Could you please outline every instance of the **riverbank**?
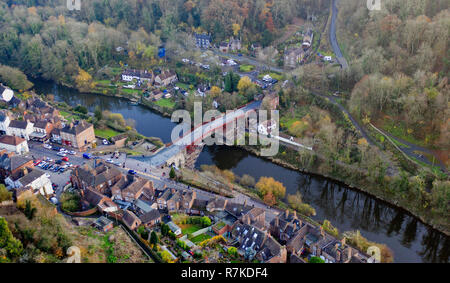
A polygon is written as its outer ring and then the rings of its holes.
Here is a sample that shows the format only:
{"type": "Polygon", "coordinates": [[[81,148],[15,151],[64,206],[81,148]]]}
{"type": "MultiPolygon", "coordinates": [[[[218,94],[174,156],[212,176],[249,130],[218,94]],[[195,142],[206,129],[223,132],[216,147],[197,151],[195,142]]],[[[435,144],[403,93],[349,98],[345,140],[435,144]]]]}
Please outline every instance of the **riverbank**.
{"type": "MultiPolygon", "coordinates": [[[[359,184],[350,183],[342,178],[324,171],[321,171],[310,166],[310,168],[301,168],[278,158],[263,156],[261,156],[260,152],[253,147],[245,146],[238,146],[256,157],[269,161],[284,168],[319,177],[323,177],[333,182],[338,183],[351,189],[357,191],[367,194],[374,198],[398,209],[400,209],[412,216],[417,218],[424,224],[433,228],[434,229],[439,231],[447,236],[450,236],[450,230],[447,218],[433,218],[428,215],[423,215],[420,211],[416,211],[414,208],[407,206],[408,202],[407,200],[403,201],[393,200],[386,195],[382,195],[377,187],[371,187],[370,184],[359,183],[359,184]]],[[[321,158],[314,154],[317,160],[321,158]]],[[[341,170],[342,166],[340,166],[341,170]]]]}

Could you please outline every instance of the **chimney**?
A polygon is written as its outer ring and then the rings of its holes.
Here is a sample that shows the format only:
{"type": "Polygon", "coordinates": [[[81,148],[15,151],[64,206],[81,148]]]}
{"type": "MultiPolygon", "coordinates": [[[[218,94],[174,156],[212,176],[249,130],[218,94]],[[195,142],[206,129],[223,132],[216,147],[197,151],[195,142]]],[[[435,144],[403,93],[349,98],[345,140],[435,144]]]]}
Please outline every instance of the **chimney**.
{"type": "Polygon", "coordinates": [[[25,166],[22,170],[24,176],[28,174],[29,172],[28,173],[28,168],[26,167],[25,166]]]}

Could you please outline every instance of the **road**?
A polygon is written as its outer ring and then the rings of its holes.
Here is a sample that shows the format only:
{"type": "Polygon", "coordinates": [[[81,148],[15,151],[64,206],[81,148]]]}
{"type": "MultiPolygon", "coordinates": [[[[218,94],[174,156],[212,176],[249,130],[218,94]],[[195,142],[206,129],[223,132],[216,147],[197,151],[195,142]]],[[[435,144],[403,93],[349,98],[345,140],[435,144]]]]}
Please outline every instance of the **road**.
{"type": "Polygon", "coordinates": [[[211,51],[217,55],[224,57],[230,58],[237,61],[244,62],[247,64],[253,65],[262,69],[268,69],[271,71],[281,73],[285,71],[281,68],[277,67],[266,64],[259,61],[255,58],[252,58],[244,55],[240,56],[233,54],[228,53],[224,53],[217,49],[212,48],[211,51]]]}
{"type": "Polygon", "coordinates": [[[337,4],[338,0],[333,0],[332,5],[332,16],[330,28],[330,42],[333,50],[335,54],[336,58],[341,65],[342,70],[343,69],[347,69],[348,68],[348,64],[342,53],[336,37],[336,21],[338,13],[337,4]]]}

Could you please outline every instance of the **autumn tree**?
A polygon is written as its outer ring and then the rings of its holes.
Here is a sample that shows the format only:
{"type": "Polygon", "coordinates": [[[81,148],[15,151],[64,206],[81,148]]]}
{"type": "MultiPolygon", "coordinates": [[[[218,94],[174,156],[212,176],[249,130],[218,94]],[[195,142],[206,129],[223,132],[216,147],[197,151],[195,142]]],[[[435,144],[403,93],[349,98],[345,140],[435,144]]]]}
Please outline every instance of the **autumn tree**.
{"type": "Polygon", "coordinates": [[[270,193],[277,199],[283,198],[285,196],[286,190],[286,189],[282,183],[275,180],[274,178],[270,177],[261,177],[255,186],[256,188],[263,197],[270,193]]]}

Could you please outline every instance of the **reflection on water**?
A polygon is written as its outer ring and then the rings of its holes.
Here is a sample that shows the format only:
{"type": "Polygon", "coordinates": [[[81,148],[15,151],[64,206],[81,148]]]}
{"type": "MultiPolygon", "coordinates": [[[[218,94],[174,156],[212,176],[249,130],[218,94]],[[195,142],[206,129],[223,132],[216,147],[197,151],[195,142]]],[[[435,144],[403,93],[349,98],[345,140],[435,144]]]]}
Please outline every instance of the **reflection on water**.
{"type": "Polygon", "coordinates": [[[449,262],[449,237],[423,224],[417,219],[400,209],[395,208],[368,195],[348,188],[319,177],[303,174],[282,167],[254,156],[243,150],[237,148],[221,147],[216,146],[204,149],[196,164],[197,169],[202,164],[214,164],[223,169],[230,169],[238,175],[249,174],[257,179],[262,176],[271,176],[285,185],[288,194],[293,194],[300,191],[305,202],[311,204],[316,210],[317,214],[313,219],[318,220],[329,219],[341,232],[352,230],[360,230],[362,234],[370,240],[386,244],[394,251],[395,262],[449,262]]]}
{"type": "MultiPolygon", "coordinates": [[[[223,169],[230,169],[238,175],[248,174],[258,179],[262,176],[271,176],[280,181],[286,186],[288,194],[301,193],[305,202],[311,204],[316,210],[317,214],[314,218],[318,220],[328,219],[341,231],[360,230],[363,235],[370,240],[388,245],[393,251],[396,262],[449,262],[450,244],[449,237],[423,224],[416,218],[412,217],[402,210],[394,208],[363,193],[355,191],[322,178],[301,173],[284,168],[254,156],[243,150],[236,148],[214,146],[205,148],[195,164],[198,169],[202,164],[214,164],[223,169]]],[[[131,106],[126,100],[92,94],[85,94],[47,82],[37,81],[35,87],[37,93],[53,93],[57,101],[63,101],[73,106],[80,104],[86,106],[92,112],[98,104],[103,109],[122,114],[125,119],[135,119],[138,132],[146,136],[160,137],[165,142],[169,142],[171,131],[175,125],[171,121],[141,106],[131,106]]]]}
{"type": "Polygon", "coordinates": [[[132,106],[127,100],[107,96],[83,93],[76,92],[76,90],[54,84],[55,83],[40,81],[35,81],[35,91],[39,94],[54,94],[56,101],[62,101],[71,106],[75,106],[79,104],[85,106],[92,112],[98,105],[103,110],[108,110],[112,112],[122,114],[125,119],[133,119],[136,124],[136,130],[142,135],[150,137],[159,137],[166,143],[170,142],[171,138],[171,132],[175,124],[168,119],[142,106],[132,106]]]}

